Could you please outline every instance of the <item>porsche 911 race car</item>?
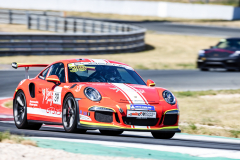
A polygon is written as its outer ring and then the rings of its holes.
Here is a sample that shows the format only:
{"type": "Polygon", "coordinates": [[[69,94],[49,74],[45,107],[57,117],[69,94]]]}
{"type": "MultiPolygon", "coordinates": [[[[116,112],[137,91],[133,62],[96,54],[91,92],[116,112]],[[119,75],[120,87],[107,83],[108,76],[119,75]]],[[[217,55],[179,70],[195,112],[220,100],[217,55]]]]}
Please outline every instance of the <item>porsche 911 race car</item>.
{"type": "Polygon", "coordinates": [[[17,87],[13,97],[13,112],[16,127],[20,129],[40,129],[43,123],[46,124],[63,125],[66,132],[77,132],[84,133],[88,130],[99,129],[102,134],[111,135],[118,135],[126,131],[144,131],[151,132],[154,138],[167,139],[172,138],[176,132],[181,132],[178,126],[179,112],[177,101],[173,94],[169,91],[163,88],[155,87],[155,83],[151,80],[147,80],[146,84],[133,68],[123,63],[108,60],[96,59],[69,59],[55,62],[49,65],[45,64],[19,64],[13,61],[12,67],[16,69],[24,66],[27,74],[29,67],[45,67],[35,78],[29,79],[28,75],[21,81],[17,87]]]}
{"type": "Polygon", "coordinates": [[[215,46],[211,46],[211,48],[209,49],[200,50],[199,53],[197,61],[197,68],[198,68],[202,71],[207,71],[212,68],[224,68],[228,71],[240,70],[240,38],[228,38],[226,39],[221,39],[219,43],[215,46]]]}

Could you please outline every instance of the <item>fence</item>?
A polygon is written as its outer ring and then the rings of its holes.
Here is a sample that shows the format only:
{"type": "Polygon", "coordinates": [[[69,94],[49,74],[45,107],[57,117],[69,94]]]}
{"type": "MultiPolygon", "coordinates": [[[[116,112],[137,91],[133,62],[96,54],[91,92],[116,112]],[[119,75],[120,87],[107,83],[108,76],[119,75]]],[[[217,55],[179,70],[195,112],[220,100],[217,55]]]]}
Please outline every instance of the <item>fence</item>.
{"type": "Polygon", "coordinates": [[[29,29],[33,29],[59,32],[63,32],[65,33],[40,34],[0,33],[0,56],[19,55],[42,55],[46,54],[50,55],[63,54],[102,54],[130,52],[142,51],[145,47],[144,38],[146,30],[137,26],[122,24],[111,23],[99,21],[69,18],[60,17],[58,12],[39,12],[39,14],[23,11],[17,16],[15,11],[6,12],[0,11],[0,22],[5,23],[27,24],[29,29]],[[58,16],[53,16],[50,14],[55,14],[58,16]]]}
{"type": "Polygon", "coordinates": [[[143,50],[145,45],[144,42],[144,32],[140,33],[136,32],[131,33],[107,34],[18,34],[20,33],[14,34],[0,34],[0,56],[19,55],[43,55],[47,53],[48,55],[65,54],[102,54],[130,52],[134,52],[138,51],[143,50]]]}
{"type": "Polygon", "coordinates": [[[32,15],[28,15],[28,29],[46,30],[47,31],[75,33],[77,32],[84,33],[111,33],[128,32],[141,30],[141,28],[131,25],[112,23],[100,21],[87,20],[83,19],[70,18],[56,17],[50,16],[32,15]]]}
{"type": "Polygon", "coordinates": [[[27,16],[29,15],[33,15],[50,16],[63,16],[63,12],[55,12],[39,11],[32,11],[16,10],[12,10],[0,9],[0,23],[17,24],[27,24],[27,16]]]}

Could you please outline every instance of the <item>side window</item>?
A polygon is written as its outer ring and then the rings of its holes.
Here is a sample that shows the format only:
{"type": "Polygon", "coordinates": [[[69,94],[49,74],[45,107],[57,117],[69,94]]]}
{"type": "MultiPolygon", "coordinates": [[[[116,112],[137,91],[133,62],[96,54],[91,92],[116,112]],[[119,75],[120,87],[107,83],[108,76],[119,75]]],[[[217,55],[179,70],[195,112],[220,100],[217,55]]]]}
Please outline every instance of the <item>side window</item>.
{"type": "Polygon", "coordinates": [[[59,78],[60,82],[65,83],[65,75],[64,64],[62,63],[55,63],[57,64],[53,64],[51,68],[49,76],[52,75],[57,75],[59,78]]]}
{"type": "Polygon", "coordinates": [[[45,69],[39,76],[39,78],[43,79],[44,81],[46,77],[49,70],[49,68],[45,69]]]}

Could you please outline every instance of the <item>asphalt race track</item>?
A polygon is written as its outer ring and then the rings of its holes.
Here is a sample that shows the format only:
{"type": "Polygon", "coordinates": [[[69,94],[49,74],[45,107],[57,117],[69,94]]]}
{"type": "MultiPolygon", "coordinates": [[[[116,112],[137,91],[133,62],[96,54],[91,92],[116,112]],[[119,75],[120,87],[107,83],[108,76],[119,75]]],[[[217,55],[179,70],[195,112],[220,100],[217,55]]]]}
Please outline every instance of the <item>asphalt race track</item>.
{"type": "Polygon", "coordinates": [[[198,141],[200,140],[185,140],[174,138],[169,140],[163,139],[154,139],[153,137],[145,136],[137,136],[125,134],[123,133],[122,135],[118,136],[112,136],[102,135],[98,132],[94,131],[86,131],[88,132],[84,134],[76,133],[66,133],[63,129],[43,127],[39,131],[29,130],[21,130],[16,128],[14,124],[6,123],[0,123],[0,131],[5,131],[7,130],[11,132],[9,133],[28,136],[41,137],[49,137],[62,138],[75,139],[94,140],[103,141],[122,142],[131,143],[159,145],[175,146],[196,147],[205,148],[220,149],[229,150],[233,150],[240,151],[239,144],[229,143],[204,141],[204,140],[198,141]]]}
{"type": "MultiPolygon", "coordinates": [[[[240,89],[240,73],[238,72],[213,71],[207,72],[202,72],[198,70],[138,70],[137,72],[142,76],[144,80],[150,79],[154,80],[157,86],[169,89],[170,90],[180,91],[193,90],[207,90],[214,89],[212,90],[225,89],[240,89]]],[[[0,97],[11,97],[13,94],[19,82],[23,79],[25,79],[25,71],[20,69],[18,70],[0,70],[0,77],[1,80],[0,85],[1,90],[0,97]]],[[[31,78],[35,77],[40,71],[38,70],[31,70],[31,67],[29,73],[31,78]]]]}
{"type": "MultiPolygon", "coordinates": [[[[149,30],[155,31],[160,33],[171,34],[191,35],[209,36],[224,37],[222,38],[231,37],[240,37],[240,28],[226,27],[215,26],[205,25],[194,25],[186,24],[176,23],[165,21],[136,21],[118,20],[102,19],[82,17],[81,18],[93,20],[98,20],[108,22],[122,23],[135,25],[140,26],[149,30]]],[[[77,17],[72,17],[75,18],[79,18],[77,17]]]]}

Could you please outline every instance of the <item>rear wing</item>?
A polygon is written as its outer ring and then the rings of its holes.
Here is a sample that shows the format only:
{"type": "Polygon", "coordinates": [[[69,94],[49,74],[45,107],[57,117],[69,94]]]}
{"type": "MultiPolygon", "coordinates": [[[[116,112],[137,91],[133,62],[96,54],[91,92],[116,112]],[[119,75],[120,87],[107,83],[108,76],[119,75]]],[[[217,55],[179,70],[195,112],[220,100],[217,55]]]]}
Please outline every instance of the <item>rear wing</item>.
{"type": "Polygon", "coordinates": [[[49,65],[47,64],[29,64],[19,63],[13,62],[12,65],[13,68],[16,69],[20,67],[24,67],[25,69],[26,74],[25,72],[25,78],[28,79],[29,79],[29,74],[28,73],[29,67],[46,67],[49,65]]]}
{"type": "Polygon", "coordinates": [[[28,67],[26,68],[33,67],[46,67],[49,65],[47,64],[31,64],[19,63],[13,62],[12,65],[13,68],[16,69],[20,67],[26,67],[24,68],[28,67]]]}

